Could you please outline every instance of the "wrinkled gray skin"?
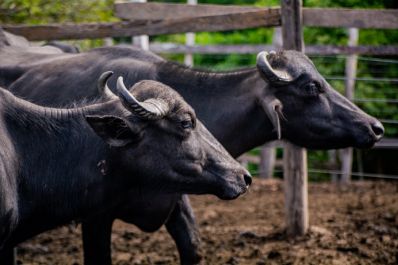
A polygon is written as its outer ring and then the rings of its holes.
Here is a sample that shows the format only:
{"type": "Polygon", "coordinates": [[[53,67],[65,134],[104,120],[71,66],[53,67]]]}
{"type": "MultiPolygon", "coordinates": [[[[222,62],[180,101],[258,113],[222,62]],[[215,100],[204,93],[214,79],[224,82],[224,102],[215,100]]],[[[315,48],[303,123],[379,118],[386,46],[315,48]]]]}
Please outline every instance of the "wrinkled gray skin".
{"type": "MultiPolygon", "coordinates": [[[[383,127],[377,120],[366,114],[334,90],[318,72],[311,61],[301,53],[293,51],[286,51],[276,54],[270,54],[267,58],[274,69],[287,73],[295,81],[289,82],[271,82],[267,77],[264,67],[252,68],[222,73],[199,71],[168,62],[154,54],[130,47],[112,47],[96,49],[82,54],[71,54],[39,56],[14,51],[11,47],[0,49],[0,53],[5,59],[0,62],[0,81],[15,93],[39,104],[57,106],[84,99],[92,100],[99,97],[94,82],[103,71],[112,70],[115,74],[124,76],[128,86],[142,79],[151,79],[163,82],[179,92],[194,108],[198,116],[213,134],[235,158],[254,147],[277,138],[277,134],[267,106],[276,102],[279,110],[284,115],[276,115],[280,121],[282,138],[301,146],[320,149],[339,148],[350,146],[361,148],[371,147],[383,135],[383,127]]],[[[183,265],[199,263],[201,257],[198,234],[187,198],[180,199],[178,194],[168,197],[155,191],[142,196],[132,192],[130,198],[103,217],[83,224],[85,259],[87,264],[110,264],[110,235],[112,222],[116,217],[134,224],[146,231],[154,231],[166,222],[166,227],[176,242],[183,265]]],[[[114,88],[115,81],[113,76],[108,83],[114,88]]]]}
{"type": "Polygon", "coordinates": [[[251,182],[249,173],[239,164],[228,153],[196,118],[195,112],[174,90],[158,82],[148,80],[137,83],[133,89],[136,98],[144,104],[151,102],[162,109],[161,115],[154,115],[142,109],[135,111],[132,104],[121,97],[107,102],[74,109],[57,109],[41,107],[20,99],[0,87],[0,192],[0,264],[7,264],[7,254],[17,244],[37,234],[75,220],[91,219],[101,212],[105,212],[126,199],[132,190],[141,192],[147,187],[160,190],[165,194],[212,194],[224,199],[234,199],[246,191],[251,182]]]}

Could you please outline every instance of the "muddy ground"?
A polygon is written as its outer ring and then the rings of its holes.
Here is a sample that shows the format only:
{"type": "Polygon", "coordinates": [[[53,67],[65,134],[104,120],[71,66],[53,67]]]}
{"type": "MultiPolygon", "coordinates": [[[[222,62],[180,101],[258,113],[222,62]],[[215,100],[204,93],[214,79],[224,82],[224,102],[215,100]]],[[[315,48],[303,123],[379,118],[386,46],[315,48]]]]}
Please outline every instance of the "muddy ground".
{"type": "MultiPolygon", "coordinates": [[[[191,199],[201,231],[205,260],[204,264],[378,264],[398,264],[398,182],[365,182],[355,183],[345,190],[337,189],[331,184],[311,184],[309,196],[310,218],[311,230],[308,235],[294,240],[289,239],[283,234],[284,219],[283,184],[278,181],[267,181],[255,180],[250,193],[232,202],[221,201],[212,196],[192,196],[191,199]]],[[[117,221],[114,226],[113,238],[113,264],[178,264],[178,256],[173,241],[164,229],[152,234],[143,233],[133,226],[117,221]]],[[[18,260],[19,264],[82,264],[82,251],[79,227],[68,226],[41,235],[21,245],[18,260]]]]}

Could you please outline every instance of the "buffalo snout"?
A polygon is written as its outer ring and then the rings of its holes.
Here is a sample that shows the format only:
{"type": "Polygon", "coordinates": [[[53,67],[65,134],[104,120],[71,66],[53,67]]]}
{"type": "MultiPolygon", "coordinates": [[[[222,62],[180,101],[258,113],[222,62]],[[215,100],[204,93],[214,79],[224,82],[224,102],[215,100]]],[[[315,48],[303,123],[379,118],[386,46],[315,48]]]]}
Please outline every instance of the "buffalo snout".
{"type": "Polygon", "coordinates": [[[221,199],[224,200],[230,200],[235,199],[241,195],[247,192],[248,189],[252,182],[252,178],[250,174],[246,169],[243,168],[237,172],[226,179],[225,183],[222,184],[222,189],[218,190],[220,191],[215,194],[221,199]]]}
{"type": "Polygon", "coordinates": [[[357,144],[353,146],[359,148],[370,148],[374,146],[377,142],[381,140],[384,135],[384,127],[380,121],[373,117],[361,111],[357,114],[359,114],[361,118],[355,120],[359,121],[353,126],[353,131],[357,144]]]}
{"type": "Polygon", "coordinates": [[[247,189],[251,184],[252,182],[252,178],[250,174],[244,174],[243,177],[246,184],[247,189]]]}
{"type": "Polygon", "coordinates": [[[376,141],[378,141],[383,137],[384,133],[384,127],[381,122],[375,119],[375,120],[371,122],[371,127],[372,131],[374,134],[376,141]]]}

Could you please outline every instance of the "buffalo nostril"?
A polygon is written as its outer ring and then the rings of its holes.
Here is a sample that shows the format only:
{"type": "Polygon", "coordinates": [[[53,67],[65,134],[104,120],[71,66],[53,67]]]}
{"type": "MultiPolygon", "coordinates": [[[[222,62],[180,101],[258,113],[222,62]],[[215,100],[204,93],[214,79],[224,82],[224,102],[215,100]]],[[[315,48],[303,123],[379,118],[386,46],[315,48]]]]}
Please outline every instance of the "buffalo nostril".
{"type": "Polygon", "coordinates": [[[382,139],[381,138],[384,134],[384,128],[382,124],[378,121],[374,123],[371,126],[373,131],[377,137],[378,139],[382,139]]]}
{"type": "Polygon", "coordinates": [[[244,180],[246,184],[246,186],[250,186],[252,182],[252,177],[250,175],[246,175],[245,173],[244,178],[244,180]]]}

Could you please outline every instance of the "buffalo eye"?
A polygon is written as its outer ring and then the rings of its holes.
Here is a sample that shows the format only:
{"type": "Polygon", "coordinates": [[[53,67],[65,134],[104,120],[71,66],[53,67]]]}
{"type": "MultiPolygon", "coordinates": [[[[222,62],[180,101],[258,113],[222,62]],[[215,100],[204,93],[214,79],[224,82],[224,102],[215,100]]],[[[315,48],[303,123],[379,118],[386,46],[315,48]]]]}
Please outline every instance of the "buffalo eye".
{"type": "Polygon", "coordinates": [[[318,82],[314,81],[308,83],[304,86],[305,92],[306,94],[310,96],[318,96],[321,92],[322,94],[323,90],[321,86],[318,82]]]}
{"type": "Polygon", "coordinates": [[[187,120],[180,121],[182,122],[180,124],[183,129],[192,129],[194,128],[194,124],[192,120],[191,119],[187,119],[187,120]]]}

